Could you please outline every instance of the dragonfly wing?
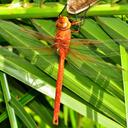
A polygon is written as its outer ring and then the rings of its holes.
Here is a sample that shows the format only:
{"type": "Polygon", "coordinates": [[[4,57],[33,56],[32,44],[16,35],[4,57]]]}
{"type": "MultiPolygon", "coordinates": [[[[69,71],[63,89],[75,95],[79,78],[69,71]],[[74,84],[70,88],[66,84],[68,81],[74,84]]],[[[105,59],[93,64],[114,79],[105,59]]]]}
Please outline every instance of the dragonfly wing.
{"type": "Polygon", "coordinates": [[[71,45],[97,45],[102,44],[102,42],[97,40],[85,39],[72,39],[71,41],[71,45]]]}
{"type": "MultiPolygon", "coordinates": [[[[80,77],[78,77],[78,79],[76,76],[76,79],[80,80],[80,78],[81,77],[87,77],[92,81],[95,83],[97,83],[97,86],[99,86],[108,92],[113,93],[115,93],[112,95],[115,95],[121,99],[122,100],[124,99],[123,90],[122,69],[124,72],[125,70],[120,67],[118,68],[117,66],[104,62],[97,60],[94,58],[88,56],[82,57],[76,55],[76,56],[70,54],[70,55],[67,60],[68,61],[68,65],[67,63],[69,69],[71,68],[79,74],[80,77]]],[[[95,89],[97,87],[95,87],[91,89],[95,89]]]]}
{"type": "Polygon", "coordinates": [[[122,70],[126,70],[121,67],[122,66],[117,66],[111,63],[108,63],[108,62],[101,59],[100,57],[92,55],[87,54],[83,54],[83,55],[80,53],[76,51],[72,50],[71,52],[70,50],[69,58],[73,63],[78,68],[83,72],[89,77],[93,79],[93,80],[96,79],[96,74],[98,75],[100,74],[103,78],[104,76],[104,80],[112,80],[118,83],[119,81],[122,82],[122,73],[121,75],[122,70]]]}
{"type": "Polygon", "coordinates": [[[35,37],[38,39],[47,41],[48,42],[54,42],[54,37],[50,36],[47,35],[36,31],[24,28],[23,27],[22,31],[26,32],[35,37]]]}
{"type": "Polygon", "coordinates": [[[21,46],[1,46],[0,44],[0,50],[5,49],[10,50],[8,51],[13,51],[17,50],[21,53],[23,53],[27,51],[30,51],[34,53],[35,51],[35,54],[39,54],[45,56],[51,56],[55,54],[56,54],[55,48],[54,50],[53,48],[46,46],[40,46],[32,47],[34,46],[28,47],[30,48],[23,46],[25,47],[21,46]]]}
{"type": "MultiPolygon", "coordinates": [[[[84,76],[89,78],[90,79],[94,82],[98,84],[97,85],[101,86],[101,87],[109,92],[114,91],[114,95],[115,95],[121,99],[122,101],[123,99],[123,88],[122,71],[128,72],[124,69],[119,65],[119,66],[103,60],[99,57],[91,56],[88,54],[81,55],[81,54],[75,50],[71,51],[70,52],[67,58],[68,64],[68,68],[72,68],[77,71],[80,76],[84,76]]],[[[79,77],[78,79],[80,79],[79,77]]]]}
{"type": "MultiPolygon", "coordinates": [[[[100,57],[101,57],[103,58],[107,56],[108,57],[113,57],[117,56],[115,57],[120,57],[120,53],[119,49],[113,49],[109,47],[103,42],[98,40],[86,39],[72,39],[71,42],[71,49],[75,50],[79,50],[79,52],[81,51],[85,51],[85,52],[89,50],[87,49],[89,48],[93,50],[95,53],[96,51],[98,55],[99,53],[100,57]],[[87,48],[86,46],[88,46],[88,48],[87,48]],[[106,53],[103,52],[105,51],[106,53]]],[[[108,41],[111,43],[109,39],[108,41]]],[[[89,52],[91,52],[90,50],[89,52]]]]}

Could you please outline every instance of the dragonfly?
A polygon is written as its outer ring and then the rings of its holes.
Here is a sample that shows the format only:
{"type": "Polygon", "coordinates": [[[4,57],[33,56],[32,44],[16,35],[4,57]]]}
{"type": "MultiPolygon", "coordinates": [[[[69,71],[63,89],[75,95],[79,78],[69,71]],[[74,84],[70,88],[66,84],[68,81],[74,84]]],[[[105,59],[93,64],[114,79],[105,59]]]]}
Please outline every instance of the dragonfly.
{"type": "MultiPolygon", "coordinates": [[[[114,66],[103,61],[98,60],[98,58],[95,58],[88,55],[80,56],[82,55],[78,52],[74,52],[74,54],[70,48],[72,42],[76,47],[80,45],[84,46],[101,45],[102,47],[102,43],[98,41],[94,40],[84,39],[71,39],[71,26],[74,25],[78,24],[78,22],[72,22],[72,24],[66,16],[61,16],[57,19],[56,24],[56,29],[57,29],[55,37],[48,36],[42,33],[37,32],[32,30],[22,29],[20,29],[21,32],[25,32],[28,33],[34,37],[35,37],[40,40],[44,40],[48,42],[54,42],[54,45],[53,43],[52,47],[59,55],[58,73],[57,77],[56,86],[56,91],[54,107],[53,122],[53,124],[58,125],[59,121],[60,106],[61,96],[62,87],[63,83],[64,65],[66,59],[69,54],[70,53],[79,60],[86,61],[93,63],[94,63],[95,66],[100,65],[100,67],[108,68],[112,68],[114,70],[118,70],[119,72],[122,70],[119,66],[119,70],[114,66]]],[[[41,50],[41,45],[37,48],[33,46],[32,45],[31,49],[40,50],[41,50]]],[[[19,49],[20,47],[20,43],[19,46],[15,47],[13,47],[19,49]]],[[[95,75],[95,73],[93,77],[97,77],[95,75]]],[[[27,37],[25,37],[23,38],[27,39],[27,37]]],[[[23,48],[22,46],[21,48],[23,48]]],[[[87,73],[89,73],[88,71],[87,73]]]]}
{"type": "Polygon", "coordinates": [[[95,3],[96,5],[97,0],[68,0],[67,3],[67,12],[71,14],[77,14],[86,10],[90,7],[94,5],[95,3]]]}

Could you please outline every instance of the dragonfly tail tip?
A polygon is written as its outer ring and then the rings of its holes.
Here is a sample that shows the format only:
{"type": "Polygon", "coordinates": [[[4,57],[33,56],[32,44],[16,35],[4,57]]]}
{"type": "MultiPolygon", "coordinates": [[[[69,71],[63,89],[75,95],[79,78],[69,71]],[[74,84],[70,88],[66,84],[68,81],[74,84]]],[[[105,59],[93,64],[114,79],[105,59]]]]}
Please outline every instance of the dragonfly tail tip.
{"type": "Polygon", "coordinates": [[[58,125],[58,119],[53,118],[53,123],[54,125],[58,125]]]}

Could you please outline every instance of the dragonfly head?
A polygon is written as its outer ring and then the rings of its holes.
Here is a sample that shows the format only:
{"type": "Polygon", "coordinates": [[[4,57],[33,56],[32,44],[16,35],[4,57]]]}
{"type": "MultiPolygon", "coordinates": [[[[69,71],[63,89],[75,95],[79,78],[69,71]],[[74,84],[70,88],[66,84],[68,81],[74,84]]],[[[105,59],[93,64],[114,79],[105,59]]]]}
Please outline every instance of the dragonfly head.
{"type": "Polygon", "coordinates": [[[71,25],[70,21],[69,20],[66,16],[60,16],[56,22],[56,27],[61,30],[65,30],[70,29],[71,25]]]}

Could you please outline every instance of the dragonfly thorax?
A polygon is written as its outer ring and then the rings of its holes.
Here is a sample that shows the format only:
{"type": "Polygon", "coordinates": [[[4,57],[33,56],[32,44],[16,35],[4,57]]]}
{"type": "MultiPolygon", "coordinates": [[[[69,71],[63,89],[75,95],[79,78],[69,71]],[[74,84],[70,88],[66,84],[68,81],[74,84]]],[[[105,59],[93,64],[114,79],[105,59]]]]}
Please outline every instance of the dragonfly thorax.
{"type": "Polygon", "coordinates": [[[70,29],[71,25],[71,24],[68,18],[64,16],[60,16],[56,22],[56,25],[57,29],[64,30],[70,29]]]}

